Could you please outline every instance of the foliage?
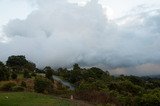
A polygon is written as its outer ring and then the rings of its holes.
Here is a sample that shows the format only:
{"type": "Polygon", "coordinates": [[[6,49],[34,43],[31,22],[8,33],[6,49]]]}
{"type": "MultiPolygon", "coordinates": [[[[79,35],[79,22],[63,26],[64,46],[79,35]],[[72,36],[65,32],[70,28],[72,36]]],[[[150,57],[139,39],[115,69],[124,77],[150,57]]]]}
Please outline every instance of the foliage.
{"type": "Polygon", "coordinates": [[[37,73],[45,73],[43,70],[36,68],[35,71],[37,73]]]}
{"type": "Polygon", "coordinates": [[[91,68],[83,71],[83,76],[82,74],[84,80],[85,78],[86,82],[88,80],[89,82],[89,79],[92,83],[93,80],[97,80],[102,78],[103,77],[107,78],[109,76],[108,72],[104,72],[104,71],[98,68],[94,67],[91,68]],[[92,79],[92,80],[91,81],[91,79],[92,79]]]}
{"type": "Polygon", "coordinates": [[[86,90],[88,91],[83,91],[75,92],[77,93],[73,96],[77,98],[75,99],[79,99],[87,101],[94,103],[101,104],[113,103],[117,105],[118,105],[118,101],[112,96],[104,92],[98,91],[92,90],[94,91],[86,90]]]}
{"type": "Polygon", "coordinates": [[[99,79],[105,79],[105,80],[109,78],[109,73],[108,71],[104,72],[104,71],[98,68],[94,67],[88,69],[84,69],[80,68],[78,64],[74,64],[73,66],[73,70],[69,71],[65,70],[65,71],[61,69],[61,71],[58,71],[62,73],[63,71],[63,74],[58,74],[60,75],[65,79],[74,84],[77,86],[79,86],[82,80],[83,81],[87,81],[91,82],[95,81],[99,79]]]}
{"type": "Polygon", "coordinates": [[[100,80],[98,80],[94,82],[84,82],[80,84],[77,88],[78,91],[84,91],[82,90],[87,91],[85,90],[94,91],[92,90],[99,91],[104,91],[104,90],[108,91],[108,89],[107,85],[106,85],[100,80]]]}
{"type": "Polygon", "coordinates": [[[73,70],[77,70],[81,69],[77,63],[76,62],[73,66],[73,70]]]}
{"type": "Polygon", "coordinates": [[[36,73],[34,71],[33,73],[32,71],[31,76],[36,77],[36,73]]]}
{"type": "Polygon", "coordinates": [[[12,91],[12,88],[17,85],[16,84],[15,82],[6,82],[8,83],[4,83],[1,87],[0,89],[3,91],[12,91]]]}
{"type": "Polygon", "coordinates": [[[16,66],[20,66],[20,67],[24,66],[27,62],[26,58],[24,58],[26,57],[22,55],[14,56],[15,55],[8,57],[8,60],[6,61],[6,65],[10,67],[16,66]]]}
{"type": "Polygon", "coordinates": [[[28,70],[25,69],[23,75],[24,78],[31,78],[31,75],[30,75],[28,70]]]}
{"type": "Polygon", "coordinates": [[[22,81],[21,84],[21,86],[26,88],[27,86],[26,82],[24,81],[22,81]]]}
{"type": "Polygon", "coordinates": [[[36,65],[32,62],[28,61],[25,56],[21,55],[16,55],[18,56],[13,55],[7,58],[9,59],[6,61],[6,65],[12,69],[13,71],[20,72],[24,70],[25,69],[29,70],[30,71],[34,71],[36,67],[36,65]]]}
{"type": "Polygon", "coordinates": [[[69,76],[68,80],[72,83],[75,84],[79,82],[82,78],[81,70],[71,70],[69,76]]]}
{"type": "Polygon", "coordinates": [[[11,77],[13,80],[17,79],[17,74],[14,72],[12,72],[11,77]]]}
{"type": "Polygon", "coordinates": [[[52,78],[53,74],[53,71],[51,67],[47,66],[44,68],[46,78],[50,79],[50,80],[54,79],[52,78]]]}
{"type": "Polygon", "coordinates": [[[55,73],[56,75],[61,76],[65,79],[69,78],[69,73],[70,73],[67,69],[67,68],[62,69],[64,68],[59,68],[57,71],[57,73],[55,73]]]}
{"type": "Polygon", "coordinates": [[[0,61],[0,81],[5,80],[9,80],[10,74],[9,70],[8,70],[4,64],[0,61]]]}
{"type": "Polygon", "coordinates": [[[145,94],[144,93],[140,99],[139,97],[139,101],[138,99],[136,103],[138,104],[136,105],[147,106],[158,106],[160,103],[160,89],[154,89],[145,94]]]}
{"type": "Polygon", "coordinates": [[[26,62],[28,63],[24,64],[24,68],[30,70],[28,71],[34,72],[36,68],[36,64],[32,62],[28,61],[26,62]]]}
{"type": "MultiPolygon", "coordinates": [[[[56,71],[54,71],[51,67],[47,66],[43,70],[37,69],[35,64],[27,60],[26,60],[25,56],[20,55],[18,56],[10,56],[7,61],[6,65],[1,62],[0,63],[0,81],[7,80],[9,80],[10,76],[10,72],[12,72],[11,75],[12,80],[17,78],[17,72],[21,71],[21,74],[23,71],[24,78],[26,78],[30,78],[31,76],[35,76],[34,83],[33,85],[33,80],[32,78],[32,87],[31,86],[32,91],[34,85],[34,88],[35,92],[42,93],[52,93],[59,94],[68,93],[67,88],[64,87],[61,83],[54,81],[54,85],[53,82],[53,74],[57,75],[61,78],[66,80],[74,85],[76,89],[75,90],[74,96],[78,99],[85,100],[91,102],[98,103],[103,105],[110,104],[124,106],[132,106],[130,105],[139,106],[158,106],[160,103],[160,79],[156,78],[147,77],[129,76],[122,75],[118,76],[111,76],[108,71],[104,71],[101,69],[96,67],[86,68],[81,68],[77,63],[73,65],[73,69],[71,70],[66,69],[68,68],[60,68],[56,71]],[[45,78],[44,76],[36,76],[37,73],[43,73],[45,74],[45,78]]],[[[29,82],[30,84],[31,82],[29,81],[27,82],[28,79],[25,79],[25,81],[22,81],[20,85],[18,86],[17,87],[15,82],[9,82],[2,84],[1,82],[1,90],[6,91],[22,91],[27,88],[29,82]],[[26,87],[26,81],[27,85],[26,87]]],[[[20,84],[20,81],[16,80],[18,84],[18,81],[20,84]]]]}
{"type": "Polygon", "coordinates": [[[112,82],[108,85],[109,89],[111,90],[115,90],[119,92],[120,93],[128,92],[134,95],[141,93],[143,90],[140,86],[136,85],[135,85],[131,82],[127,80],[126,81],[112,82]]]}
{"type": "Polygon", "coordinates": [[[12,91],[21,92],[19,91],[24,91],[26,89],[24,87],[20,86],[14,86],[12,89],[12,91]]]}
{"type": "Polygon", "coordinates": [[[34,90],[39,93],[46,93],[49,92],[47,93],[53,92],[53,85],[51,81],[46,78],[39,76],[37,76],[34,81],[34,90]]]}

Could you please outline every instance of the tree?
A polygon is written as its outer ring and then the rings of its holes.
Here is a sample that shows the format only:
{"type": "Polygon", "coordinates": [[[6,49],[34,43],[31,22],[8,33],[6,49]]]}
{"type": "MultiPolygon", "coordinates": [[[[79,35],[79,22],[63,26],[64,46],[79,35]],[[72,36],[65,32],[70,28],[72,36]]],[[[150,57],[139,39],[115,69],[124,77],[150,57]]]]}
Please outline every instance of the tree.
{"type": "Polygon", "coordinates": [[[47,66],[44,68],[46,78],[50,79],[50,80],[54,79],[52,78],[53,74],[53,69],[51,67],[47,66]]]}
{"type": "Polygon", "coordinates": [[[11,77],[13,79],[17,79],[17,74],[14,72],[12,72],[11,77]]]}
{"type": "Polygon", "coordinates": [[[36,64],[32,62],[30,62],[28,61],[24,66],[24,68],[28,69],[30,71],[34,72],[36,69],[36,64]]]}
{"type": "Polygon", "coordinates": [[[77,63],[76,62],[73,66],[73,70],[77,70],[81,69],[77,63]]]}
{"type": "Polygon", "coordinates": [[[10,73],[7,67],[0,61],[0,81],[3,80],[9,80],[10,74],[10,73]]]}
{"type": "Polygon", "coordinates": [[[3,62],[0,61],[0,68],[5,66],[3,62]]]}
{"type": "Polygon", "coordinates": [[[69,76],[69,80],[71,83],[79,85],[79,82],[82,78],[82,73],[81,73],[83,69],[81,69],[77,63],[73,65],[73,70],[70,71],[69,76]]]}
{"type": "Polygon", "coordinates": [[[131,93],[132,95],[136,95],[140,94],[143,90],[142,87],[138,86],[139,85],[135,85],[130,81],[127,80],[123,81],[111,82],[108,86],[108,87],[110,90],[114,90],[118,91],[118,92],[123,94],[124,93],[131,93]]]}
{"type": "Polygon", "coordinates": [[[71,70],[71,71],[69,75],[69,81],[74,84],[79,82],[82,78],[82,75],[80,70],[71,70]]]}
{"type": "Polygon", "coordinates": [[[105,72],[102,70],[96,67],[91,67],[93,68],[88,69],[83,72],[83,77],[86,81],[87,80],[93,79],[91,81],[99,79],[102,79],[103,76],[103,78],[106,77],[106,79],[109,75],[109,72],[105,72]]]}
{"type": "Polygon", "coordinates": [[[39,93],[45,93],[43,92],[49,93],[53,91],[53,85],[51,81],[46,78],[39,76],[37,76],[34,81],[34,90],[39,93]]]}
{"type": "Polygon", "coordinates": [[[13,55],[7,58],[9,59],[6,61],[6,65],[12,69],[14,71],[18,71],[19,72],[24,70],[25,69],[26,69],[33,72],[34,70],[35,72],[36,67],[35,63],[28,61],[25,56],[21,55],[16,55],[18,56],[13,55]]]}
{"type": "Polygon", "coordinates": [[[44,70],[36,68],[35,71],[37,73],[45,73],[44,70]]]}
{"type": "Polygon", "coordinates": [[[25,67],[23,66],[28,63],[28,62],[25,57],[26,56],[21,55],[15,56],[14,55],[7,58],[9,59],[6,61],[6,65],[9,67],[11,67],[13,71],[23,71],[21,70],[25,67]]]}
{"type": "Polygon", "coordinates": [[[23,74],[24,78],[31,78],[31,77],[28,70],[25,69],[23,74]]]}
{"type": "Polygon", "coordinates": [[[69,70],[68,72],[67,68],[62,69],[64,68],[59,68],[57,71],[58,75],[64,77],[62,78],[67,79],[69,76],[69,70]]]}
{"type": "Polygon", "coordinates": [[[26,60],[25,56],[21,55],[15,56],[14,55],[7,58],[9,59],[6,61],[6,65],[10,67],[16,66],[20,66],[21,67],[25,65],[28,61],[26,60]]]}
{"type": "Polygon", "coordinates": [[[148,94],[143,94],[141,100],[140,98],[139,102],[137,102],[137,105],[146,106],[159,106],[160,102],[160,89],[154,89],[148,92],[146,93],[148,94]]]}

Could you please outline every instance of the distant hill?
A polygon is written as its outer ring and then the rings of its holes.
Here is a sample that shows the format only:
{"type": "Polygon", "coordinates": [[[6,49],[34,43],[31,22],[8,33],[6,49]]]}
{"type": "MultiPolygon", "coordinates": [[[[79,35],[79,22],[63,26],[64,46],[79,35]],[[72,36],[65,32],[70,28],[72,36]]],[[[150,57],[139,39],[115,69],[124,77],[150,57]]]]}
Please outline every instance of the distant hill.
{"type": "Polygon", "coordinates": [[[154,78],[156,78],[160,79],[160,75],[152,75],[148,77],[154,78]]]}

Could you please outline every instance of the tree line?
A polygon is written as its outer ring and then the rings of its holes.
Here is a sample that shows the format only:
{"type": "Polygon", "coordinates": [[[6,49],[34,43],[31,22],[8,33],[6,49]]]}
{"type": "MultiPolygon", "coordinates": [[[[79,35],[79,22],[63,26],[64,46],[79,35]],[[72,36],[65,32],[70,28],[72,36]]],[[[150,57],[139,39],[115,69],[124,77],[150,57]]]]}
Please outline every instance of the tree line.
{"type": "MultiPolygon", "coordinates": [[[[22,73],[25,79],[26,78],[30,78],[31,76],[35,76],[34,83],[34,90],[35,92],[44,93],[46,92],[51,93],[55,93],[53,90],[55,83],[53,78],[52,75],[55,75],[71,83],[75,88],[75,90],[71,93],[73,94],[75,99],[78,99],[90,102],[104,105],[105,104],[111,105],[126,106],[159,106],[160,102],[160,79],[158,78],[145,77],[133,76],[132,75],[128,76],[122,75],[116,76],[110,75],[110,73],[99,68],[95,67],[85,68],[81,68],[77,63],[73,65],[72,69],[63,68],[53,69],[49,66],[47,66],[43,69],[39,70],[41,69],[36,68],[36,64],[26,59],[25,56],[19,55],[17,56],[10,56],[6,62],[6,64],[0,62],[0,81],[8,80],[12,79],[16,79],[18,73],[22,73]],[[36,76],[40,73],[44,73],[45,77],[36,76]]],[[[67,94],[67,90],[61,87],[57,90],[65,91],[64,94],[67,94]]],[[[59,82],[55,84],[59,85],[59,82]]],[[[24,82],[22,85],[25,86],[24,82]]]]}

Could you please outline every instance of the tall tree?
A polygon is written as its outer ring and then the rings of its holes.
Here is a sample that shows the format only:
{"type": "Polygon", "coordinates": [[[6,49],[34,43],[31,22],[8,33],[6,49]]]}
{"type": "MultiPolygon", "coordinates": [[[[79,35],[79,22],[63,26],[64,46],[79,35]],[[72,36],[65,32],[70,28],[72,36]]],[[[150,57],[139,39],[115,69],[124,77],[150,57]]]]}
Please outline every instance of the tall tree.
{"type": "Polygon", "coordinates": [[[11,77],[13,80],[17,79],[17,74],[14,72],[12,72],[11,77]]]}
{"type": "Polygon", "coordinates": [[[25,57],[26,56],[21,55],[15,56],[14,55],[7,58],[9,59],[6,61],[6,65],[10,67],[12,67],[16,66],[23,67],[27,62],[28,64],[28,62],[25,57]]]}
{"type": "Polygon", "coordinates": [[[9,59],[6,61],[6,65],[12,69],[13,71],[17,71],[18,72],[22,71],[22,70],[24,66],[28,61],[26,60],[25,56],[21,55],[15,56],[14,55],[7,58],[9,59]]]}
{"type": "Polygon", "coordinates": [[[36,65],[32,62],[28,61],[25,56],[21,55],[16,55],[18,56],[13,55],[7,58],[9,59],[6,61],[6,65],[12,69],[14,71],[21,71],[25,69],[29,70],[30,71],[34,71],[36,69],[36,65]]]}
{"type": "Polygon", "coordinates": [[[82,76],[81,72],[82,70],[77,63],[73,65],[73,70],[71,70],[69,78],[69,81],[72,83],[77,83],[81,80],[82,76]]]}
{"type": "Polygon", "coordinates": [[[77,63],[76,62],[73,66],[73,70],[77,70],[81,69],[77,63]]]}
{"type": "Polygon", "coordinates": [[[10,74],[8,69],[0,60],[0,81],[3,80],[9,80],[10,74]]]}
{"type": "Polygon", "coordinates": [[[50,79],[50,80],[54,79],[52,78],[53,74],[53,70],[54,71],[50,66],[46,66],[44,69],[46,78],[50,79]]]}
{"type": "Polygon", "coordinates": [[[24,66],[24,68],[28,69],[30,71],[34,72],[36,69],[36,64],[32,62],[28,61],[24,66]]]}

